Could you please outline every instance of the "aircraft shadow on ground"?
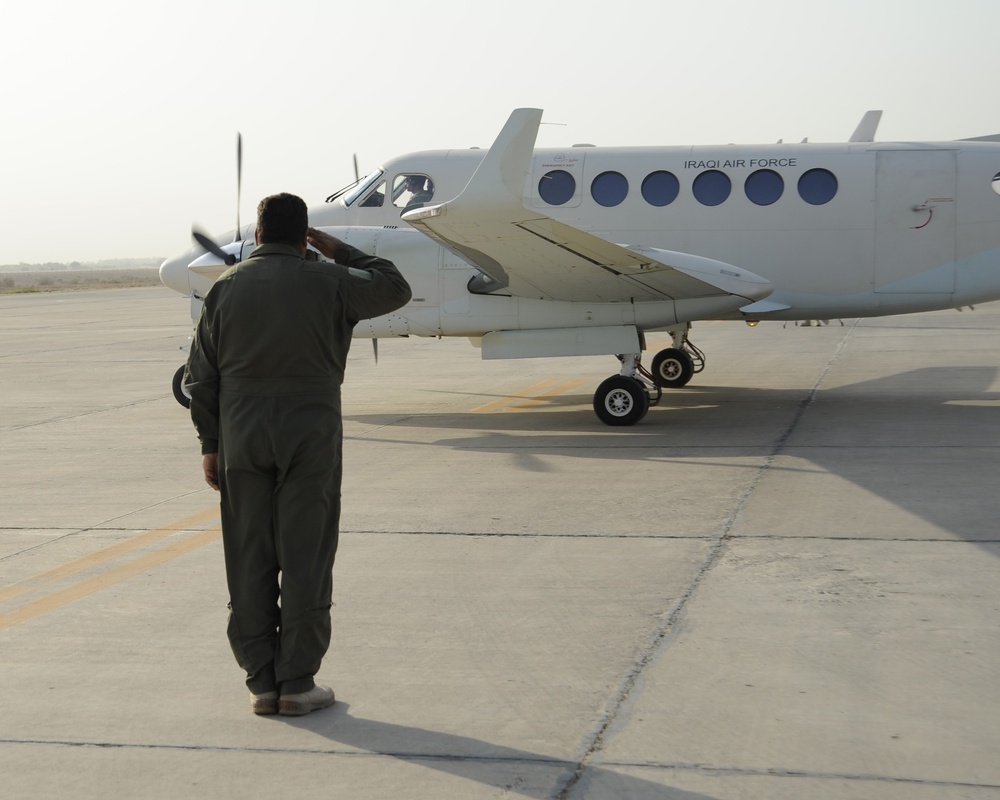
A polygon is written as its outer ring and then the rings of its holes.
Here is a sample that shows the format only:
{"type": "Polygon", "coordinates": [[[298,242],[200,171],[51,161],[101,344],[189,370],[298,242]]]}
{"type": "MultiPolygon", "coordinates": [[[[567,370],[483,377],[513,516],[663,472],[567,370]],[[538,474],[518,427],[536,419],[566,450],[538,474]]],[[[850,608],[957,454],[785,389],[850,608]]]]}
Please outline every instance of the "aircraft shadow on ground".
{"type": "Polygon", "coordinates": [[[972,449],[995,447],[1000,438],[1000,392],[992,391],[1000,371],[995,367],[925,368],[852,384],[820,389],[813,397],[811,388],[769,389],[699,386],[664,393],[662,401],[636,427],[610,428],[598,422],[591,409],[589,395],[563,395],[545,400],[538,408],[515,412],[419,414],[404,416],[346,414],[344,420],[387,427],[377,441],[416,446],[510,455],[512,468],[540,472],[551,470],[544,457],[604,459],[620,462],[659,461],[677,468],[693,458],[702,466],[715,460],[731,469],[735,460],[771,455],[802,460],[801,468],[786,459],[768,467],[774,471],[803,471],[836,475],[959,538],[975,542],[996,542],[997,505],[993,469],[983,469],[983,458],[969,458],[972,449]],[[391,438],[391,430],[414,428],[461,431],[461,435],[425,442],[391,438]]]}
{"type": "MultiPolygon", "coordinates": [[[[504,790],[506,795],[546,800],[563,794],[572,781],[579,764],[532,752],[498,745],[470,737],[350,716],[348,703],[338,701],[334,708],[298,718],[271,717],[322,736],[332,742],[379,756],[389,757],[504,790]]],[[[599,781],[602,796],[613,797],[660,798],[664,800],[719,800],[711,796],[678,789],[618,772],[599,765],[588,765],[569,797],[585,795],[588,784],[599,781]]],[[[334,752],[346,754],[353,751],[346,750],[334,752]]]]}

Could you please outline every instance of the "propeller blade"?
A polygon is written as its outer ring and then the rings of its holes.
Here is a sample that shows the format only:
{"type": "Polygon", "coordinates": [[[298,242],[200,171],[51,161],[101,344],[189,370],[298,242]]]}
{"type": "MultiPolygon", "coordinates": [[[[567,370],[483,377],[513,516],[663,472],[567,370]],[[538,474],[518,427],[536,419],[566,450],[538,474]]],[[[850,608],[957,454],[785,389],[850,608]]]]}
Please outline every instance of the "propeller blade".
{"type": "Polygon", "coordinates": [[[242,161],[242,140],[241,133],[237,131],[237,205],[236,230],[234,242],[241,241],[240,224],[240,211],[241,189],[242,161]]]}
{"type": "Polygon", "coordinates": [[[357,155],[356,152],[353,156],[353,163],[356,181],[360,180],[357,155]]]}
{"type": "Polygon", "coordinates": [[[378,338],[373,338],[372,340],[373,348],[375,363],[378,364],[378,338]]]}
{"type": "Polygon", "coordinates": [[[212,239],[202,232],[192,227],[192,236],[197,243],[207,251],[224,261],[227,266],[232,266],[237,262],[237,258],[235,254],[227,253],[220,248],[212,239]]]}

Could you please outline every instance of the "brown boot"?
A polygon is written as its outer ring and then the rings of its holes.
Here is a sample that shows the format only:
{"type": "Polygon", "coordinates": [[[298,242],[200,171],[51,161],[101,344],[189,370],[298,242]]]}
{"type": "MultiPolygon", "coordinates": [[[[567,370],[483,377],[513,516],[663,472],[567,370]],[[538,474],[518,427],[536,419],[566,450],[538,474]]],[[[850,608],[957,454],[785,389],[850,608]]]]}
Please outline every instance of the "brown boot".
{"type": "Polygon", "coordinates": [[[317,685],[310,690],[302,693],[281,695],[278,705],[278,710],[281,715],[298,716],[333,705],[335,701],[334,691],[330,688],[317,685]]]}
{"type": "Polygon", "coordinates": [[[278,712],[278,691],[263,692],[265,693],[251,695],[251,707],[254,714],[261,715],[270,715],[278,712]]]}

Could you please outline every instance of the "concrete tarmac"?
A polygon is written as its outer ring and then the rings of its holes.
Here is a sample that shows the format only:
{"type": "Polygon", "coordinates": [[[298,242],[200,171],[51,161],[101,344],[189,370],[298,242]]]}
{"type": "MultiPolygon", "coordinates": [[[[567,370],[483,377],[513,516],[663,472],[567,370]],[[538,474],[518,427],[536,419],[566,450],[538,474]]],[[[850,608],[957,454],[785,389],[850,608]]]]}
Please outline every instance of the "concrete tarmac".
{"type": "Polygon", "coordinates": [[[591,411],[592,390],[618,367],[612,357],[484,362],[465,340],[383,340],[377,366],[366,341],[355,342],[345,391],[344,531],[335,574],[334,641],[318,679],[335,687],[337,706],[301,718],[255,717],[225,636],[226,600],[216,495],[203,483],[195,431],[169,389],[189,331],[186,301],[167,289],[0,296],[0,675],[0,796],[7,798],[516,798],[722,800],[1000,798],[1000,606],[997,457],[1000,440],[1000,306],[815,326],[696,324],[692,338],[708,354],[708,366],[687,388],[669,393],[636,428],[607,429],[591,411]]]}

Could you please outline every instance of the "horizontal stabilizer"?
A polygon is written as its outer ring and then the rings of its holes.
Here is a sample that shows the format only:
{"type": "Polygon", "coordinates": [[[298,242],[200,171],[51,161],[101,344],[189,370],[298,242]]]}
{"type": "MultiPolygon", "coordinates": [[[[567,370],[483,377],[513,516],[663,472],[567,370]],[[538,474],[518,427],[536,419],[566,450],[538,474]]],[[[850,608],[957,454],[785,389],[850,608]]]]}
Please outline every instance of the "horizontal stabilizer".
{"type": "Polygon", "coordinates": [[[991,142],[1000,142],[1000,134],[991,135],[976,137],[972,137],[960,140],[961,141],[968,141],[991,142]]]}

